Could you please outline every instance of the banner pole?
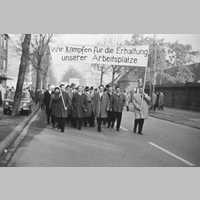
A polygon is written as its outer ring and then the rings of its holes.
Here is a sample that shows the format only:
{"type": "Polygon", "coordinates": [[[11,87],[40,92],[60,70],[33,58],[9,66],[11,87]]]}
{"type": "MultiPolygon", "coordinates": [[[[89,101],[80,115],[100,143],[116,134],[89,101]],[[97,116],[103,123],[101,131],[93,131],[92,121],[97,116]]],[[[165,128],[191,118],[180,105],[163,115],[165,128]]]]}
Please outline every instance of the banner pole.
{"type": "Polygon", "coordinates": [[[147,71],[147,67],[146,65],[145,70],[144,79],[142,91],[142,95],[141,108],[143,103],[144,97],[144,93],[146,82],[147,71]]]}
{"type": "Polygon", "coordinates": [[[65,110],[67,110],[64,100],[61,88],[59,87],[61,95],[61,97],[63,104],[65,110]]]}

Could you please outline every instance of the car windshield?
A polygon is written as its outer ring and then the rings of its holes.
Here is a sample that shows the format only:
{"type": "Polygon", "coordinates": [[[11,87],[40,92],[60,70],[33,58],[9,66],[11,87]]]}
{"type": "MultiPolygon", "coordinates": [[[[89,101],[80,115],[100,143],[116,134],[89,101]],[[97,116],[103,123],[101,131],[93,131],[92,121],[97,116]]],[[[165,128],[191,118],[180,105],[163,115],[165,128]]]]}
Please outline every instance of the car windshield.
{"type": "Polygon", "coordinates": [[[30,95],[28,91],[24,91],[22,94],[22,98],[30,98],[30,95]]]}
{"type": "Polygon", "coordinates": [[[14,99],[14,92],[12,91],[7,91],[6,96],[7,99],[14,99]]]}

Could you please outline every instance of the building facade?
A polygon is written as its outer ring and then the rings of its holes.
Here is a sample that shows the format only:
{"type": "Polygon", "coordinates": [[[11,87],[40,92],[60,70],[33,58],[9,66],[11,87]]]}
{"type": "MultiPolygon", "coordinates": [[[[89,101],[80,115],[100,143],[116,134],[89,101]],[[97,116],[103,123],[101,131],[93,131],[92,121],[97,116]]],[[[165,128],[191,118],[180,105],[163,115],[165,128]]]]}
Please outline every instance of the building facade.
{"type": "Polygon", "coordinates": [[[7,72],[8,58],[7,60],[8,56],[8,35],[6,34],[0,34],[0,83],[4,85],[5,87],[6,81],[5,83],[6,79],[7,72]]]}
{"type": "Polygon", "coordinates": [[[8,38],[9,38],[7,34],[0,34],[0,105],[1,103],[4,98],[6,85],[7,75],[8,59],[8,38]]]}

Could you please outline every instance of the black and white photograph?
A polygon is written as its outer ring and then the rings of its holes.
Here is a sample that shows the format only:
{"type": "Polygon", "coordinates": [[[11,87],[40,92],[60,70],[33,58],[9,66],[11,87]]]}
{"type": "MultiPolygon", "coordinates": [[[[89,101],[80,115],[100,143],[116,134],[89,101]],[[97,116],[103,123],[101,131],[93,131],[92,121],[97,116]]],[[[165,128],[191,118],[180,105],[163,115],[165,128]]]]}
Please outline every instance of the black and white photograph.
{"type": "Polygon", "coordinates": [[[7,167],[200,167],[200,34],[138,34],[134,33],[122,34],[69,34],[47,33],[0,33],[0,167],[7,167]]]}

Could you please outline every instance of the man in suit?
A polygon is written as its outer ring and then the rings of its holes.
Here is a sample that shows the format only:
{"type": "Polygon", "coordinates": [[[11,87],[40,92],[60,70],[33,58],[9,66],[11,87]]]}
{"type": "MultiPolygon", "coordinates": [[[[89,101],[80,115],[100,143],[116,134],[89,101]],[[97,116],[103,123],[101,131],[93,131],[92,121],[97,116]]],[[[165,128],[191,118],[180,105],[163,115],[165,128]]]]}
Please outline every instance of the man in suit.
{"type": "Polygon", "coordinates": [[[112,87],[110,85],[107,90],[107,92],[109,99],[110,102],[108,111],[107,126],[109,128],[111,127],[112,128],[114,127],[115,117],[113,109],[113,98],[114,92],[112,87]]]}
{"type": "Polygon", "coordinates": [[[95,113],[94,111],[97,121],[97,131],[100,132],[101,132],[101,127],[102,121],[106,119],[108,116],[107,111],[108,113],[110,103],[109,100],[109,98],[106,92],[104,92],[104,86],[102,85],[99,86],[99,91],[94,97],[94,103],[95,107],[94,109],[95,113]]]}
{"type": "Polygon", "coordinates": [[[87,85],[85,88],[84,96],[85,95],[84,97],[86,98],[87,104],[86,103],[87,109],[86,107],[86,112],[84,112],[84,124],[85,126],[89,125],[91,128],[93,124],[92,121],[93,108],[92,107],[92,96],[90,92],[90,89],[87,85]]]}
{"type": "Polygon", "coordinates": [[[115,121],[117,122],[116,129],[118,131],[119,131],[121,123],[122,113],[123,109],[125,105],[126,101],[125,95],[121,92],[120,88],[117,85],[116,90],[116,91],[113,96],[112,104],[112,108],[114,113],[115,121]]]}
{"type": "Polygon", "coordinates": [[[84,116],[84,113],[88,112],[87,111],[87,101],[86,97],[83,93],[83,88],[84,87],[80,86],[77,89],[79,90],[73,94],[72,103],[72,115],[74,120],[74,124],[77,129],[81,130],[84,116]]]}
{"type": "Polygon", "coordinates": [[[49,84],[48,87],[46,91],[44,93],[43,105],[45,106],[45,110],[46,114],[47,124],[50,124],[50,120],[51,110],[49,106],[51,97],[51,89],[49,84]]]}

